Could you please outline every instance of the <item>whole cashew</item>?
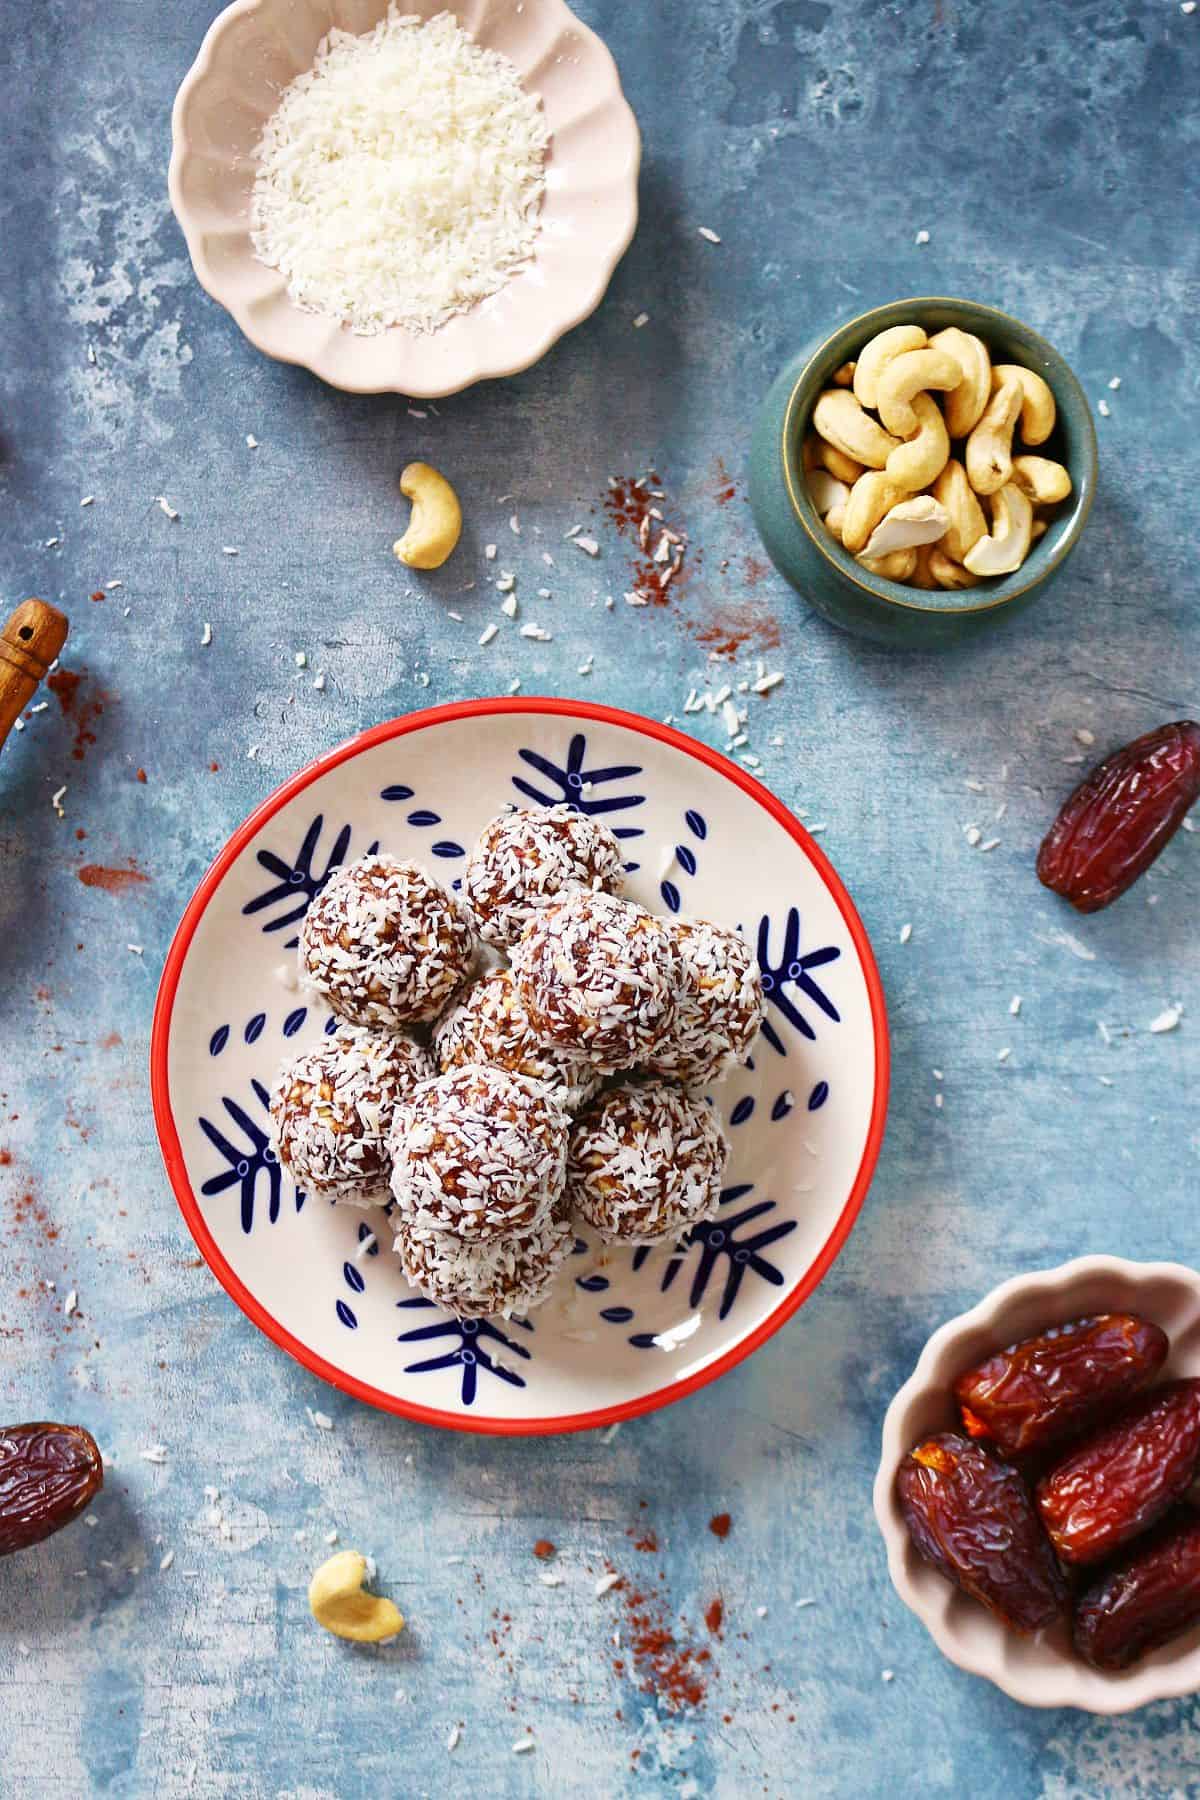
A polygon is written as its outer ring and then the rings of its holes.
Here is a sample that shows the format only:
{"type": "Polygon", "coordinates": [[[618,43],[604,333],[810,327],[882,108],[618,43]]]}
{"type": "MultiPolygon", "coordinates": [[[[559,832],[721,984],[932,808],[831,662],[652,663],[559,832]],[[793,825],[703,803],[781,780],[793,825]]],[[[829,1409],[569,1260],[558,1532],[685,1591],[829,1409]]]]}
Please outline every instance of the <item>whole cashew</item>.
{"type": "Polygon", "coordinates": [[[973,575],[994,576],[1011,573],[1019,568],[1028,553],[1031,541],[1033,517],[1030,501],[1017,484],[1009,482],[992,496],[992,533],[982,538],[965,554],[964,565],[973,575]]]}
{"type": "Polygon", "coordinates": [[[888,431],[903,439],[910,437],[918,430],[918,420],[911,404],[914,395],[931,389],[947,391],[957,387],[962,379],[962,370],[956,358],[944,351],[927,346],[902,353],[886,365],[877,382],[877,408],[888,431]]]}
{"type": "Polygon", "coordinates": [[[850,490],[846,483],[839,480],[824,469],[816,469],[809,475],[808,486],[810,496],[819,515],[824,519],[835,507],[844,506],[849,497],[850,490]]]}
{"type": "Polygon", "coordinates": [[[860,462],[844,453],[835,446],[818,437],[817,441],[819,446],[817,457],[818,463],[837,479],[851,486],[864,471],[864,465],[860,462]]]}
{"type": "Polygon", "coordinates": [[[923,347],[927,341],[925,332],[917,325],[898,325],[880,332],[865,345],[856,363],[853,381],[854,393],[863,406],[874,408],[877,404],[877,389],[880,376],[887,365],[899,355],[923,347]]]}
{"type": "Polygon", "coordinates": [[[913,574],[917,565],[917,550],[912,548],[894,552],[881,558],[871,559],[861,555],[857,560],[871,573],[897,582],[907,582],[913,574]]]}
{"type": "Polygon", "coordinates": [[[890,509],[908,496],[882,473],[868,470],[855,484],[846,503],[842,527],[842,541],[847,550],[855,554],[863,550],[875,527],[890,509]]]}
{"type": "Polygon", "coordinates": [[[941,472],[949,458],[950,440],[941,410],[927,392],[913,395],[911,409],[917,421],[917,429],[912,436],[889,455],[886,466],[887,479],[909,492],[916,492],[929,486],[941,472]]]}
{"type": "Polygon", "coordinates": [[[1056,504],[1069,496],[1072,490],[1072,482],[1068,470],[1060,463],[1043,457],[1022,454],[1012,459],[1012,478],[1035,504],[1046,505],[1056,504]]]}
{"type": "Polygon", "coordinates": [[[989,352],[981,339],[956,327],[950,327],[930,337],[930,344],[952,355],[958,362],[962,371],[962,381],[947,393],[945,403],[945,419],[951,438],[960,438],[968,435],[979,421],[990,397],[992,367],[989,352]]]}
{"type": "Polygon", "coordinates": [[[835,385],[842,387],[848,387],[852,386],[857,365],[855,361],[851,360],[844,363],[834,372],[832,379],[835,385]]]}
{"type": "Polygon", "coordinates": [[[359,1552],[348,1550],[333,1555],[315,1571],[309,1586],[309,1605],[316,1621],[333,1634],[350,1641],[373,1643],[395,1635],[404,1627],[403,1617],[390,1600],[366,1592],[362,1586],[367,1562],[359,1552]]]}
{"type": "Polygon", "coordinates": [[[1010,479],[1012,465],[1011,452],[1013,433],[1023,400],[1023,387],[1014,377],[996,387],[980,420],[968,438],[965,453],[966,472],[971,486],[980,495],[994,494],[1010,479]]]}
{"type": "Polygon", "coordinates": [[[987,532],[987,522],[961,462],[951,457],[933,484],[933,497],[944,507],[950,518],[942,546],[949,557],[960,564],[967,550],[987,532]]]}
{"type": "Polygon", "coordinates": [[[417,462],[407,465],[400,477],[400,492],[412,501],[412,512],[407,530],[393,546],[394,553],[401,562],[410,567],[429,570],[438,568],[448,559],[456,546],[461,532],[462,518],[458,497],[449,482],[428,464],[417,462]]]}
{"type": "Polygon", "coordinates": [[[1026,445],[1036,446],[1046,441],[1052,432],[1056,421],[1056,405],[1053,393],[1046,381],[1034,371],[1021,365],[1011,364],[996,364],[992,372],[993,391],[1007,380],[1017,380],[1022,387],[1021,436],[1026,445]]]}
{"type": "Polygon", "coordinates": [[[910,583],[919,589],[930,590],[937,588],[938,584],[932,572],[931,560],[936,548],[933,544],[926,543],[916,547],[917,563],[910,583]]]}
{"type": "Polygon", "coordinates": [[[899,440],[893,437],[865,412],[854,395],[845,389],[834,388],[824,391],[819,397],[813,411],[812,424],[820,436],[844,454],[870,469],[882,469],[891,451],[897,447],[899,440]]]}
{"type": "Polygon", "coordinates": [[[874,560],[901,551],[938,541],[945,533],[949,516],[939,503],[927,495],[921,495],[898,503],[888,511],[872,533],[863,551],[863,557],[874,560]]]}
{"type": "Polygon", "coordinates": [[[949,590],[964,590],[978,585],[978,578],[957,561],[951,558],[939,544],[931,548],[929,565],[931,574],[938,587],[949,590]]]}

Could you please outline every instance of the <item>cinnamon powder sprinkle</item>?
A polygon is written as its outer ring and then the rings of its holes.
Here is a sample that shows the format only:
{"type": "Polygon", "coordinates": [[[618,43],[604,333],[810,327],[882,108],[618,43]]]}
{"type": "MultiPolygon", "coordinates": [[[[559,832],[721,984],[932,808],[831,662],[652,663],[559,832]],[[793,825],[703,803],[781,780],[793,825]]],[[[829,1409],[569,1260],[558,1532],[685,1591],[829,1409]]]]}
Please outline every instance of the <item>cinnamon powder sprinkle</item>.
{"type": "Polygon", "coordinates": [[[710,1518],[709,1529],[714,1535],[721,1539],[725,1539],[729,1534],[731,1527],[731,1515],[727,1513],[720,1513],[710,1518]]]}

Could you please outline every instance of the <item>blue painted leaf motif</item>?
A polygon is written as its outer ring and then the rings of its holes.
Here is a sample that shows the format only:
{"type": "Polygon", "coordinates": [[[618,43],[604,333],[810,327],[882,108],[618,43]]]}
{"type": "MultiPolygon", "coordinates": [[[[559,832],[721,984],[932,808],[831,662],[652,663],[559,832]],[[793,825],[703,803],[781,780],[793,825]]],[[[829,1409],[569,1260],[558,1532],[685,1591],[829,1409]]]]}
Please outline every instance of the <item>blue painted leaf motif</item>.
{"type": "Polygon", "coordinates": [[[729,1117],[730,1126],[739,1126],[749,1119],[755,1108],[755,1101],[753,1096],[745,1095],[734,1107],[729,1117]]]}
{"type": "Polygon", "coordinates": [[[360,1294],[365,1291],[365,1279],[355,1264],[348,1261],[343,1264],[343,1275],[346,1283],[353,1292],[360,1294]]]}
{"type": "MultiPolygon", "coordinates": [[[[693,1249],[701,1251],[692,1276],[688,1303],[693,1309],[699,1306],[718,1266],[725,1265],[724,1285],[717,1315],[723,1321],[733,1307],[745,1275],[751,1271],[772,1286],[783,1286],[784,1275],[763,1253],[796,1229],[797,1221],[786,1219],[745,1234],[743,1230],[775,1210],[776,1202],[769,1200],[753,1203],[731,1217],[723,1210],[751,1192],[753,1184],[739,1184],[722,1193],[722,1210],[717,1219],[692,1228],[667,1263],[660,1281],[661,1292],[669,1291],[693,1249]]],[[[651,1336],[643,1342],[631,1337],[629,1341],[640,1348],[654,1342],[651,1336]]],[[[634,1268],[640,1266],[635,1255],[634,1268]]]]}
{"type": "Polygon", "coordinates": [[[261,1035],[266,1023],[266,1014],[260,1012],[252,1017],[247,1023],[244,1030],[244,1040],[247,1045],[253,1045],[261,1035]]]}
{"type": "Polygon", "coordinates": [[[395,784],[382,789],[380,796],[385,802],[404,802],[414,797],[414,790],[407,786],[400,784],[395,784]]]}
{"type": "Polygon", "coordinates": [[[815,1112],[823,1106],[828,1098],[829,1092],[829,1084],[823,1080],[815,1085],[810,1094],[807,1105],[809,1112],[815,1112]]]}
{"type": "Polygon", "coordinates": [[[680,844],[675,846],[675,855],[679,864],[689,876],[695,876],[698,867],[696,856],[688,846],[680,844]]]}
{"type": "Polygon", "coordinates": [[[665,879],[660,886],[661,895],[670,912],[677,914],[681,909],[681,897],[679,891],[675,885],[665,879]]]}
{"type": "Polygon", "coordinates": [[[689,808],[685,813],[685,821],[692,834],[702,841],[706,839],[708,830],[705,819],[699,812],[689,808]]]}
{"type": "Polygon", "coordinates": [[[295,1035],[302,1027],[307,1016],[307,1007],[300,1007],[288,1014],[283,1026],[283,1035],[289,1038],[295,1035]]]}
{"type": "Polygon", "coordinates": [[[216,1057],[224,1050],[229,1038],[231,1028],[227,1025],[223,1025],[213,1032],[209,1044],[209,1050],[210,1056],[216,1057]]]}
{"type": "Polygon", "coordinates": [[[419,828],[426,827],[431,827],[441,823],[441,816],[432,810],[424,809],[412,811],[407,817],[407,822],[410,826],[419,828]]]}
{"type": "MultiPolygon", "coordinates": [[[[586,735],[575,732],[570,741],[564,766],[560,767],[541,754],[528,749],[519,750],[520,759],[542,777],[549,788],[549,793],[521,776],[512,776],[513,784],[522,795],[540,805],[569,804],[589,816],[608,816],[627,811],[645,804],[645,795],[640,793],[599,795],[597,789],[632,780],[643,773],[641,765],[618,765],[596,768],[586,767],[586,735]]],[[[618,839],[630,839],[645,835],[642,827],[614,824],[613,830],[618,839]]]]}
{"type": "MultiPolygon", "coordinates": [[[[256,1199],[261,1176],[266,1175],[267,1223],[274,1224],[279,1218],[282,1193],[282,1172],[266,1131],[240,1102],[224,1095],[221,1105],[245,1142],[240,1146],[220,1127],[201,1115],[198,1120],[199,1128],[226,1162],[226,1169],[202,1183],[200,1193],[207,1198],[215,1197],[236,1186],[240,1188],[240,1222],[244,1233],[249,1234],[254,1227],[256,1199]]],[[[252,1094],[264,1114],[269,1113],[269,1093],[257,1079],[251,1081],[252,1094]]],[[[295,1190],[296,1212],[302,1209],[305,1199],[304,1190],[295,1190]]]]}
{"type": "Polygon", "coordinates": [[[334,1035],[338,1028],[339,1021],[336,1014],[331,1014],[327,1020],[323,1028],[324,1034],[330,1036],[334,1035]]]}
{"type": "MultiPolygon", "coordinates": [[[[365,1221],[359,1223],[357,1235],[360,1245],[368,1239],[374,1239],[375,1235],[365,1221]]],[[[379,1246],[376,1240],[365,1253],[369,1256],[377,1257],[379,1253],[379,1246]]]]}
{"type": "Polygon", "coordinates": [[[789,1090],[785,1090],[776,1098],[771,1111],[771,1118],[774,1123],[789,1115],[794,1106],[794,1098],[789,1090]]]}
{"type": "MultiPolygon", "coordinates": [[[[460,1398],[464,1408],[473,1405],[476,1396],[480,1369],[513,1386],[522,1388],[526,1385],[525,1378],[507,1366],[484,1346],[489,1343],[498,1344],[504,1350],[528,1361],[532,1352],[506,1334],[491,1320],[459,1320],[439,1313],[428,1300],[418,1298],[396,1303],[403,1309],[426,1309],[436,1314],[435,1322],[414,1328],[399,1335],[399,1343],[411,1343],[449,1341],[449,1347],[437,1355],[406,1365],[404,1373],[419,1374],[455,1367],[461,1368],[460,1398]]],[[[533,1331],[527,1320],[506,1321],[510,1327],[515,1325],[527,1331],[533,1331]]]]}
{"type": "MultiPolygon", "coordinates": [[[[314,860],[325,822],[323,814],[317,814],[310,823],[293,860],[289,861],[272,850],[262,849],[257,852],[255,861],[275,879],[273,884],[242,907],[243,916],[249,916],[279,905],[285,908],[263,926],[263,931],[270,934],[285,930],[299,922],[334,870],[346,860],[351,840],[351,826],[345,823],[338,833],[323,868],[318,872],[314,860]]],[[[379,846],[377,839],[368,846],[366,854],[374,854],[379,846]]],[[[288,948],[299,941],[294,937],[285,941],[288,948]]]]}
{"type": "Polygon", "coordinates": [[[634,1347],[640,1349],[647,1349],[655,1347],[655,1333],[640,1332],[630,1336],[628,1342],[634,1347]]]}
{"type": "Polygon", "coordinates": [[[464,857],[466,852],[463,846],[451,840],[436,840],[431,847],[432,855],[444,859],[455,859],[464,857]]]}
{"type": "MultiPolygon", "coordinates": [[[[839,947],[830,945],[800,954],[801,924],[799,910],[793,906],[787,913],[781,956],[772,962],[769,946],[771,927],[769,915],[762,916],[757,933],[757,955],[762,973],[763,988],[769,1007],[773,1006],[806,1040],[815,1041],[816,1034],[808,1018],[788,991],[793,986],[833,1023],[839,1023],[841,1016],[833,1002],[810,972],[838,960],[842,954],[839,947]]],[[[763,1037],[779,1055],[787,1055],[786,1048],[772,1019],[768,1017],[761,1028],[763,1037]]]]}
{"type": "Polygon", "coordinates": [[[583,1291],[593,1293],[605,1292],[610,1286],[609,1278],[597,1274],[584,1277],[576,1277],[576,1285],[583,1291]]]}
{"type": "Polygon", "coordinates": [[[357,1329],[358,1323],[356,1315],[347,1303],[343,1299],[338,1299],[335,1308],[337,1316],[342,1324],[352,1330],[357,1329]]]}
{"type": "Polygon", "coordinates": [[[616,1324],[622,1324],[630,1322],[634,1317],[634,1309],[627,1306],[613,1306],[602,1309],[599,1316],[606,1322],[616,1324]]]}

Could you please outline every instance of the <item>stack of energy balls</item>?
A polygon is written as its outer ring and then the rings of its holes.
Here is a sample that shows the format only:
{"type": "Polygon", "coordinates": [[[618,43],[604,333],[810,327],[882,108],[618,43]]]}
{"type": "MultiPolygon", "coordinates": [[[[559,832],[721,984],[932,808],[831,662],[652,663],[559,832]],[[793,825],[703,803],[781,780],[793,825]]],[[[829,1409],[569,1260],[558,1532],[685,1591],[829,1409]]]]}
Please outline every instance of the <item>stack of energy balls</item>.
{"type": "Polygon", "coordinates": [[[622,896],[624,869],[619,842],[603,824],[568,805],[503,813],[486,827],[466,866],[460,900],[415,863],[374,854],[335,871],[308,910],[299,941],[301,981],[334,1009],[337,1030],[281,1069],[270,1097],[274,1143],[280,1162],[299,1188],[342,1204],[391,1207],[394,1247],[409,1282],[445,1310],[463,1318],[526,1312],[544,1299],[574,1244],[574,1215],[611,1243],[645,1244],[674,1238],[717,1212],[728,1145],[702,1090],[748,1054],[764,1015],[757,959],[740,935],[702,921],[662,919],[622,896]]]}

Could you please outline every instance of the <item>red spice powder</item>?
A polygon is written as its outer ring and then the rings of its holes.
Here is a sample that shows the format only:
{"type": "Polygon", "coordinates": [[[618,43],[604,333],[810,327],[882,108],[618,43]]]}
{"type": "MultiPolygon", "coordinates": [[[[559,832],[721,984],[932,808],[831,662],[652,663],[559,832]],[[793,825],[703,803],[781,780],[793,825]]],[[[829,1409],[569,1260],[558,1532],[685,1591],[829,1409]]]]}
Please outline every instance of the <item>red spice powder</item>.
{"type": "Polygon", "coordinates": [[[707,609],[703,618],[696,621],[692,629],[696,641],[715,655],[732,658],[746,648],[765,650],[777,648],[782,640],[778,620],[749,603],[730,603],[726,605],[707,609]]]}
{"type": "Polygon", "coordinates": [[[146,784],[148,779],[147,774],[144,768],[139,768],[136,772],[136,780],[141,784],[146,784]]]}
{"type": "Polygon", "coordinates": [[[630,574],[630,585],[651,604],[664,606],[685,582],[687,572],[686,557],[678,554],[685,549],[686,536],[666,518],[666,507],[660,479],[653,471],[643,477],[621,477],[606,490],[603,502],[604,510],[623,538],[637,546],[630,574]],[[678,539],[668,560],[657,563],[654,553],[660,542],[664,529],[678,539]]]}
{"type": "Polygon", "coordinates": [[[542,1560],[550,1560],[556,1553],[556,1546],[548,1539],[538,1539],[533,1546],[533,1555],[542,1560]]]}
{"type": "Polygon", "coordinates": [[[735,478],[730,475],[723,458],[718,457],[716,463],[714,497],[718,505],[727,505],[737,497],[738,488],[735,478]]]}
{"type": "Polygon", "coordinates": [[[634,1547],[637,1551],[645,1553],[656,1553],[659,1547],[657,1538],[654,1532],[649,1530],[639,1537],[634,1528],[629,1528],[627,1533],[634,1541],[634,1547]]]}
{"type": "MultiPolygon", "coordinates": [[[[714,1672],[709,1649],[679,1641],[669,1621],[665,1603],[655,1591],[630,1589],[620,1583],[626,1618],[625,1642],[641,1692],[654,1695],[669,1711],[701,1707],[706,1699],[708,1682],[714,1672]]],[[[624,1659],[613,1659],[614,1672],[621,1675],[626,1669],[624,1659]]]]}
{"type": "Polygon", "coordinates": [[[724,1606],[722,1598],[718,1596],[713,1599],[706,1610],[704,1615],[707,1628],[715,1636],[720,1636],[724,1619],[724,1606]]]}
{"type": "Polygon", "coordinates": [[[71,754],[75,761],[83,761],[88,747],[95,744],[97,740],[93,726],[103,714],[108,695],[102,694],[90,696],[81,693],[81,686],[87,678],[87,671],[73,671],[59,668],[48,677],[46,685],[57,696],[64,717],[74,722],[75,728],[71,754]]]}
{"type": "Polygon", "coordinates": [[[105,599],[105,594],[103,590],[97,590],[91,593],[90,598],[93,603],[102,603],[105,599]]]}
{"type": "Polygon", "coordinates": [[[5,1148],[0,1150],[0,1166],[10,1166],[12,1162],[12,1155],[11,1151],[5,1148]]]}
{"type": "Polygon", "coordinates": [[[116,868],[93,864],[86,864],[79,867],[76,872],[78,880],[87,887],[100,889],[113,894],[122,893],[134,885],[147,883],[150,878],[136,867],[116,868]]]}
{"type": "Polygon", "coordinates": [[[711,1518],[709,1524],[709,1530],[720,1539],[725,1539],[729,1534],[731,1527],[731,1515],[727,1513],[720,1513],[711,1518]]]}
{"type": "Polygon", "coordinates": [[[210,772],[218,772],[220,769],[220,764],[216,761],[211,761],[209,767],[210,772]]]}

